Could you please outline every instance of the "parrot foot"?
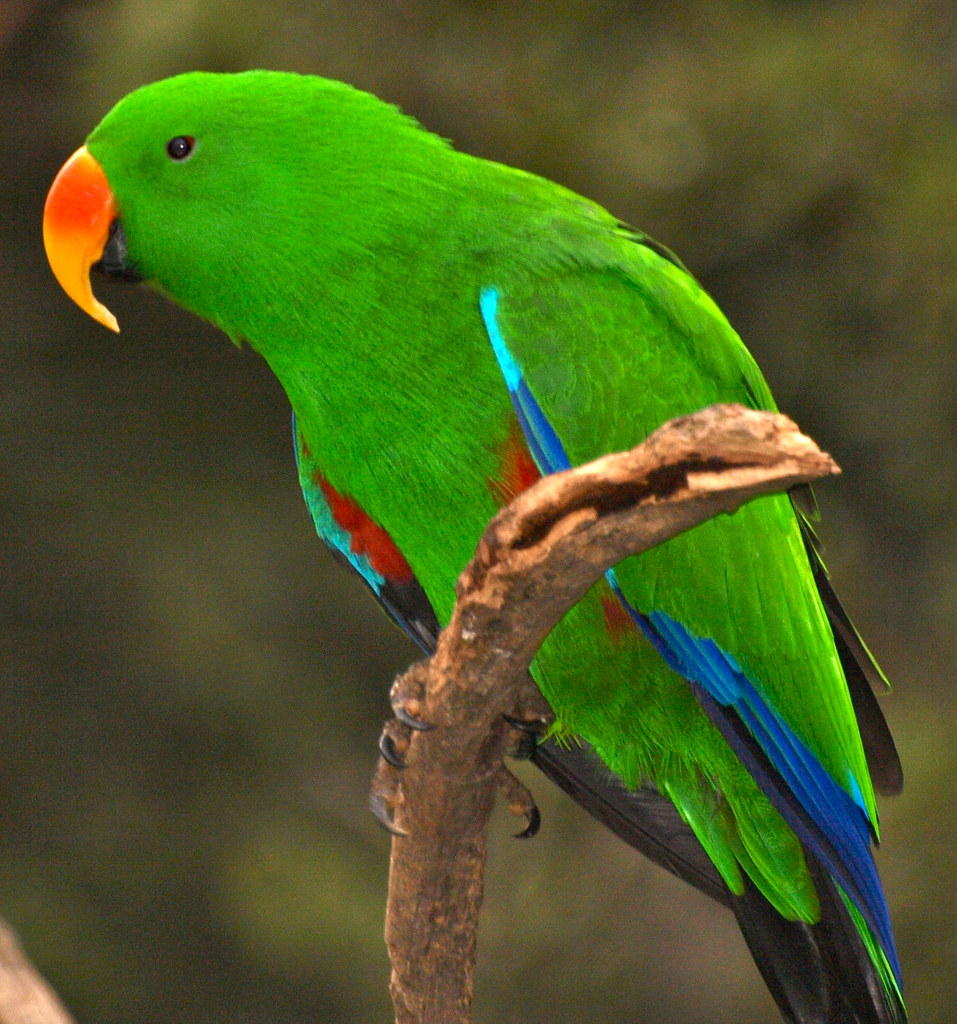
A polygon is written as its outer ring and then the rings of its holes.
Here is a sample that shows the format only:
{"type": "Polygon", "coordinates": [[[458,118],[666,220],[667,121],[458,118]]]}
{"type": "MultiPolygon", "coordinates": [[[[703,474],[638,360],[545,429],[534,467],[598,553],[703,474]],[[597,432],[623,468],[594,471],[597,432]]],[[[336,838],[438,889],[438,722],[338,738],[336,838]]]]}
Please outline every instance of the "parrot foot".
{"type": "MultiPolygon", "coordinates": [[[[395,717],[385,723],[378,744],[381,756],[370,794],[370,808],[381,825],[393,835],[408,835],[395,823],[396,810],[402,802],[400,772],[404,768],[414,733],[431,731],[436,726],[424,716],[425,703],[426,663],[420,662],[395,680],[390,693],[390,700],[395,717]]],[[[507,728],[505,752],[510,757],[529,759],[534,755],[540,737],[552,723],[554,715],[529,676],[510,713],[502,714],[507,728]]],[[[515,838],[530,838],[538,832],[541,821],[540,813],[530,792],[501,762],[493,774],[497,787],[508,802],[512,813],[525,819],[526,826],[515,838]]],[[[496,734],[501,740],[501,732],[496,728],[496,734]]]]}
{"type": "Polygon", "coordinates": [[[409,671],[399,676],[394,682],[390,692],[390,700],[395,717],[408,728],[419,732],[431,730],[435,726],[421,717],[425,694],[419,673],[409,671]]]}
{"type": "Polygon", "coordinates": [[[397,826],[395,819],[396,808],[401,799],[397,780],[390,764],[381,762],[374,777],[369,799],[369,806],[372,813],[381,826],[393,836],[405,837],[409,834],[397,826]]]}
{"type": "Polygon", "coordinates": [[[502,764],[496,775],[496,783],[500,793],[507,802],[512,813],[518,817],[524,817],[526,821],[526,827],[513,837],[522,839],[531,838],[535,836],[539,830],[541,822],[541,816],[530,790],[502,764]]]}
{"type": "Polygon", "coordinates": [[[384,761],[393,768],[402,769],[405,765],[405,759],[413,732],[425,732],[433,729],[434,725],[420,717],[423,703],[424,691],[416,673],[410,671],[397,678],[392,687],[390,694],[390,700],[395,718],[387,721],[384,726],[378,742],[378,749],[384,761]]]}
{"type": "Polygon", "coordinates": [[[542,735],[554,721],[554,715],[538,689],[529,676],[519,698],[519,702],[514,712],[502,714],[511,730],[507,750],[508,756],[521,760],[527,760],[532,758],[542,735]]]}

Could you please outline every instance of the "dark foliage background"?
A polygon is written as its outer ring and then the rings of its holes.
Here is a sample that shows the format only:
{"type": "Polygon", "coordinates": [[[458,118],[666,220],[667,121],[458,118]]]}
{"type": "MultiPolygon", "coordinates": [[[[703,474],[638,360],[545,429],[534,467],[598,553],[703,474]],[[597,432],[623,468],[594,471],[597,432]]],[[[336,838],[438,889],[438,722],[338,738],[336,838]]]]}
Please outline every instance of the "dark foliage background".
{"type": "MultiPolygon", "coordinates": [[[[46,267],[38,231],[44,194],[58,166],[114,101],[135,85],[185,69],[289,68],[343,78],[400,104],[466,150],[538,171],[593,196],[677,250],[722,304],[761,361],[783,407],[844,466],[845,476],[819,487],[830,563],[840,591],[897,688],[884,702],[906,761],[906,795],[884,805],[882,867],[898,932],[913,1020],[949,1024],[957,1019],[954,738],[957,571],[954,324],[957,319],[957,26],[951,2],[503,0],[292,0],[264,5],[258,0],[0,0],[0,325],[0,909],[82,1022],[363,1022],[388,1019],[387,964],[381,935],[388,843],[364,809],[389,682],[414,653],[319,547],[296,489],[285,399],[259,359],[143,290],[116,287],[104,296],[125,329],[117,338],[84,317],[59,291],[46,267]]],[[[512,843],[505,814],[496,825],[481,948],[477,1019],[496,1022],[769,1021],[775,1014],[729,916],[635,856],[534,778],[546,822],[533,844],[512,843]]]]}

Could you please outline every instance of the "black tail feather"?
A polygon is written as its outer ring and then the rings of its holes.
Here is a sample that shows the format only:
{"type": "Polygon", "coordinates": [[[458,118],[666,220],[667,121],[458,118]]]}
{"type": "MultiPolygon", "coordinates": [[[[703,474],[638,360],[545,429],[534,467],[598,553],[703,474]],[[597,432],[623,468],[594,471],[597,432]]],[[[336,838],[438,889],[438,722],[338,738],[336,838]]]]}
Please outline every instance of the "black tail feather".
{"type": "Polygon", "coordinates": [[[789,492],[797,515],[814,579],[829,621],[847,681],[869,769],[875,789],[883,795],[898,795],[903,789],[903,771],[893,738],[874,692],[887,687],[887,680],[842,605],[832,585],[822,554],[821,546],[813,525],[819,517],[815,496],[809,485],[800,485],[789,492]]]}
{"type": "Polygon", "coordinates": [[[670,800],[648,785],[631,792],[610,774],[587,744],[564,747],[550,741],[540,745],[533,758],[539,768],[611,831],[662,867],[733,910],[753,958],[782,1015],[789,1024],[906,1024],[906,1011],[893,994],[886,993],[876,969],[834,881],[815,861],[808,860],[821,905],[821,920],[813,925],[785,920],[746,877],[744,894],[735,897],[728,889],[689,826],[682,820],[670,800]]]}
{"type": "Polygon", "coordinates": [[[833,879],[817,864],[809,862],[810,867],[821,905],[821,919],[812,929],[827,972],[832,1000],[840,999],[847,1008],[847,1017],[834,1016],[835,1021],[846,1019],[857,1024],[907,1024],[906,1010],[896,993],[887,992],[857,928],[833,879]]]}
{"type": "Polygon", "coordinates": [[[906,1012],[898,999],[886,991],[834,881],[818,865],[810,865],[821,904],[821,919],[814,925],[788,921],[781,917],[748,880],[743,896],[734,898],[732,907],[752,955],[785,1020],[793,1024],[906,1024],[906,1012]]]}
{"type": "Polygon", "coordinates": [[[734,898],[731,905],[751,954],[785,1020],[794,1024],[849,1024],[854,1018],[830,1017],[829,1010],[828,979],[812,928],[801,922],[791,922],[782,917],[749,880],[745,878],[745,893],[734,898]]]}

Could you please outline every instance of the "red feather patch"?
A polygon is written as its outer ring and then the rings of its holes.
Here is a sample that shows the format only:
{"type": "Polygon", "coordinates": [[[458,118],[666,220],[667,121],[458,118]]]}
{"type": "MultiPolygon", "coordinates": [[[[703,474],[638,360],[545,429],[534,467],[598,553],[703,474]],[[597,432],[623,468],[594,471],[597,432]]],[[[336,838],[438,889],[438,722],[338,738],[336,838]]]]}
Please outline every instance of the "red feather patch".
{"type": "Polygon", "coordinates": [[[320,487],[336,524],[349,535],[351,551],[356,555],[366,557],[373,570],[394,583],[408,583],[415,577],[409,564],[386,530],[369,517],[355,500],[339,492],[317,471],[313,476],[313,483],[320,487]]]}
{"type": "Polygon", "coordinates": [[[498,476],[488,478],[488,486],[493,496],[500,505],[505,506],[515,497],[540,479],[541,475],[529,451],[517,419],[512,419],[509,436],[501,454],[501,468],[498,476]]]}
{"type": "MultiPolygon", "coordinates": [[[[513,419],[508,439],[502,449],[500,474],[488,480],[489,489],[498,503],[503,506],[540,479],[541,474],[530,453],[517,419],[513,419]]],[[[624,605],[606,584],[602,583],[600,587],[600,598],[606,630],[611,640],[621,642],[627,635],[635,633],[636,626],[624,605]]]]}
{"type": "Polygon", "coordinates": [[[633,633],[637,627],[625,607],[619,599],[603,581],[600,585],[602,591],[600,596],[605,626],[610,637],[614,640],[622,640],[626,634],[633,633]]]}

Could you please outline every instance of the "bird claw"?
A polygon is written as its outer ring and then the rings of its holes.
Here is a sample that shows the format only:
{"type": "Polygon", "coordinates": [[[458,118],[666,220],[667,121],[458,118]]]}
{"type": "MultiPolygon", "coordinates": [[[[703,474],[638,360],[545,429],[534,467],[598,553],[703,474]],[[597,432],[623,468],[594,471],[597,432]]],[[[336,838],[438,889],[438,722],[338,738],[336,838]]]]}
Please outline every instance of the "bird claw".
{"type": "Polygon", "coordinates": [[[501,716],[514,728],[530,734],[537,735],[544,731],[550,723],[546,717],[538,716],[531,718],[524,718],[506,713],[501,716]]]}
{"type": "Polygon", "coordinates": [[[393,709],[396,719],[411,730],[419,732],[431,731],[436,726],[412,715],[405,706],[401,704],[394,704],[393,709]]]}
{"type": "Polygon", "coordinates": [[[520,839],[524,839],[533,838],[539,831],[541,824],[541,814],[536,804],[533,803],[530,808],[527,814],[527,819],[528,823],[525,829],[517,833],[513,834],[513,838],[520,839]]]}
{"type": "Polygon", "coordinates": [[[409,740],[408,732],[398,720],[390,720],[385,723],[378,742],[378,749],[385,761],[394,768],[401,769],[405,767],[405,755],[408,749],[409,740]]]}
{"type": "Polygon", "coordinates": [[[369,800],[370,809],[378,822],[393,836],[405,836],[409,834],[396,824],[395,817],[396,809],[402,802],[398,772],[404,768],[412,734],[431,730],[434,726],[418,716],[425,696],[420,673],[414,667],[397,678],[391,690],[390,697],[395,717],[384,724],[378,743],[378,748],[381,758],[373,782],[369,800]]]}
{"type": "Polygon", "coordinates": [[[510,731],[505,749],[508,756],[516,760],[531,760],[538,746],[539,731],[530,730],[509,720],[508,716],[504,716],[509,721],[510,731]]]}
{"type": "Polygon", "coordinates": [[[370,808],[377,821],[390,834],[397,837],[405,837],[409,834],[397,826],[394,819],[394,808],[389,805],[384,798],[374,795],[370,797],[370,808]]]}
{"type": "Polygon", "coordinates": [[[401,796],[399,792],[397,782],[389,768],[381,763],[374,777],[369,799],[369,806],[372,813],[380,825],[393,836],[404,837],[409,834],[396,824],[395,817],[397,807],[401,801],[401,796]]]}
{"type": "Polygon", "coordinates": [[[419,666],[414,666],[411,670],[399,676],[394,682],[390,692],[390,700],[395,717],[404,725],[413,731],[420,732],[428,731],[434,728],[434,724],[421,717],[425,694],[424,684],[422,678],[423,673],[414,671],[419,666]]]}
{"type": "Polygon", "coordinates": [[[518,760],[528,760],[533,757],[540,738],[552,722],[553,716],[536,690],[528,707],[522,706],[516,714],[504,713],[503,717],[510,728],[511,732],[507,746],[508,756],[518,760]]]}
{"type": "Polygon", "coordinates": [[[395,718],[386,722],[378,742],[378,749],[384,760],[394,768],[401,769],[405,766],[405,759],[413,732],[425,732],[433,729],[434,725],[419,717],[418,712],[423,702],[424,690],[414,669],[397,678],[390,693],[390,698],[395,718]]]}
{"type": "MultiPolygon", "coordinates": [[[[407,836],[407,832],[396,824],[396,810],[402,803],[399,773],[405,766],[413,734],[427,732],[436,727],[424,717],[426,665],[420,662],[395,680],[390,693],[390,699],[395,718],[385,723],[378,744],[381,757],[370,795],[370,807],[378,822],[393,836],[407,836]]],[[[509,756],[522,759],[532,758],[539,739],[554,719],[551,711],[530,678],[513,712],[503,715],[509,732],[505,749],[509,756]]],[[[515,838],[532,838],[540,829],[541,815],[530,792],[502,763],[494,775],[500,792],[506,799],[513,814],[525,818],[525,827],[515,834],[515,838]]]]}
{"type": "Polygon", "coordinates": [[[511,812],[518,817],[524,817],[526,821],[526,827],[518,833],[514,834],[514,838],[523,839],[532,838],[538,833],[541,823],[541,814],[528,788],[511,773],[503,764],[498,771],[496,780],[500,793],[508,802],[511,812]]]}

